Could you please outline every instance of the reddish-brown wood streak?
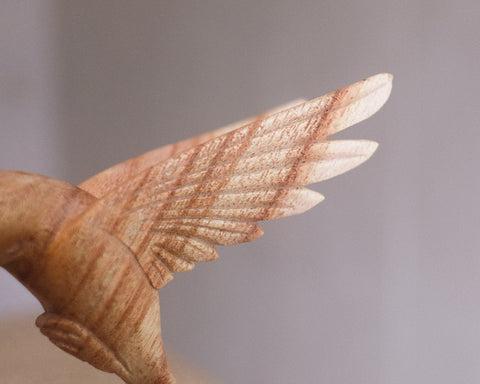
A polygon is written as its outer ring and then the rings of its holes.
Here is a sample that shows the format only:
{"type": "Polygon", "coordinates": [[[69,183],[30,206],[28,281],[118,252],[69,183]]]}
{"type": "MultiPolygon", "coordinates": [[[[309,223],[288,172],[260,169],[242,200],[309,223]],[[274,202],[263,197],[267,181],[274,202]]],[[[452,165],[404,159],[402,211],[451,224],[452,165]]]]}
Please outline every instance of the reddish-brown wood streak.
{"type": "Polygon", "coordinates": [[[214,245],[229,245],[252,240],[263,233],[257,222],[304,212],[322,200],[322,196],[303,186],[343,173],[365,161],[376,149],[376,143],[365,141],[326,141],[327,136],[369,117],[383,105],[391,91],[391,75],[380,74],[306,103],[297,102],[198,137],[152,151],[113,167],[87,180],[78,187],[43,176],[13,171],[0,171],[0,264],[17,278],[38,298],[46,312],[37,319],[38,328],[57,346],[100,369],[115,373],[129,384],[175,383],[168,369],[162,342],[157,290],[172,279],[172,273],[191,269],[196,261],[208,261],[218,257],[214,245]]]}

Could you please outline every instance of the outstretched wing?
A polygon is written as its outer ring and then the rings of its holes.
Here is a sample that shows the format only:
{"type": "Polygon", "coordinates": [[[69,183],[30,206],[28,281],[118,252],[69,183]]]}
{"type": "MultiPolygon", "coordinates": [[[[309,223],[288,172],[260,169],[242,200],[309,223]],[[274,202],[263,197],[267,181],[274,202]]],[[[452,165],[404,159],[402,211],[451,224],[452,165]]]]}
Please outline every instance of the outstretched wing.
{"type": "Polygon", "coordinates": [[[250,241],[262,234],[258,221],[278,218],[303,212],[324,199],[319,193],[306,189],[306,185],[327,179],[355,167],[370,157],[377,147],[376,143],[362,140],[346,141],[327,141],[326,137],[367,118],[376,112],[387,101],[391,88],[391,75],[379,74],[316,99],[267,116],[175,155],[138,173],[99,200],[86,215],[85,220],[92,216],[103,221],[104,228],[124,242],[134,253],[155,288],[159,288],[172,279],[171,272],[189,271],[197,261],[209,261],[218,257],[214,245],[229,245],[250,241]]]}
{"type": "Polygon", "coordinates": [[[228,125],[213,131],[205,133],[199,136],[175,143],[148,152],[136,157],[115,165],[93,176],[78,186],[98,198],[99,198],[128,181],[131,177],[156,164],[168,158],[214,138],[258,120],[266,116],[305,102],[303,99],[297,99],[260,114],[228,125]]]}

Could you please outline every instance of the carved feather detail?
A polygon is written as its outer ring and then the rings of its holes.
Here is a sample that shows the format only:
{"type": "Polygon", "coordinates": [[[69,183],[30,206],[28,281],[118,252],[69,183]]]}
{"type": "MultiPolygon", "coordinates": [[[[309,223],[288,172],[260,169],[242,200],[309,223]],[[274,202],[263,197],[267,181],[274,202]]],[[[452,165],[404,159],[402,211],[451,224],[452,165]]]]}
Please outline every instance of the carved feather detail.
{"type": "Polygon", "coordinates": [[[115,352],[111,350],[91,332],[82,325],[68,319],[52,314],[46,313],[39,316],[36,321],[36,325],[40,328],[41,332],[51,340],[58,347],[82,360],[87,361],[97,368],[109,372],[119,372],[122,377],[130,377],[131,373],[126,364],[121,357],[116,356],[115,352]]]}
{"type": "Polygon", "coordinates": [[[152,151],[103,171],[76,187],[67,183],[42,176],[11,171],[0,171],[0,264],[21,281],[40,301],[47,312],[38,318],[37,325],[59,347],[100,369],[115,373],[129,384],[174,383],[166,362],[160,331],[160,311],[156,291],[173,279],[173,273],[192,270],[196,262],[215,260],[218,256],[215,245],[232,245],[253,240],[264,233],[257,222],[302,213],[324,200],[322,195],[304,187],[348,171],[368,159],[377,148],[377,143],[365,140],[327,140],[327,137],[371,116],[386,102],[391,90],[392,75],[380,74],[307,102],[297,100],[258,116],[188,140],[152,151]]]}

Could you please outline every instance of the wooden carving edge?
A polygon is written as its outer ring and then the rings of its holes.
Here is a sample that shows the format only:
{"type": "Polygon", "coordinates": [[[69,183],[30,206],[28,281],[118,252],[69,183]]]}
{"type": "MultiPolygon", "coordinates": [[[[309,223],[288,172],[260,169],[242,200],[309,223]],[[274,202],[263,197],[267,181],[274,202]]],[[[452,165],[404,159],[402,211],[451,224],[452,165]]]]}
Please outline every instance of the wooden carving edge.
{"type": "Polygon", "coordinates": [[[115,373],[124,378],[131,378],[131,373],[126,362],[104,343],[92,332],[81,324],[63,317],[50,313],[44,313],[37,318],[36,325],[45,336],[53,343],[66,352],[78,358],[91,364],[96,368],[106,372],[115,373]]]}
{"type": "Polygon", "coordinates": [[[175,383],[166,363],[160,328],[160,311],[156,290],[172,279],[172,273],[191,270],[196,262],[217,259],[216,245],[230,245],[252,240],[263,233],[257,222],[304,212],[322,200],[323,196],[304,187],[352,169],[370,157],[376,148],[376,143],[358,140],[328,141],[327,137],[372,115],[386,102],[391,90],[391,75],[380,74],[310,101],[279,109],[239,124],[152,152],[118,165],[88,180],[78,188],[67,183],[42,176],[12,171],[0,171],[0,265],[8,270],[36,296],[47,312],[36,321],[42,331],[59,347],[98,368],[118,375],[129,384],[175,383]]]}

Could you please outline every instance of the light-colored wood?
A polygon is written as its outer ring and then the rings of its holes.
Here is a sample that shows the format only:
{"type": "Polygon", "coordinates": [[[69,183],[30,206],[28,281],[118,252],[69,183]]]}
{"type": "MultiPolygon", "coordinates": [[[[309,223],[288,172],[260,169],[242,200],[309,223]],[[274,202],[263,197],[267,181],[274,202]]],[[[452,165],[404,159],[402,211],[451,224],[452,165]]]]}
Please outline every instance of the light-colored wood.
{"type": "Polygon", "coordinates": [[[160,332],[160,309],[156,292],[173,278],[173,273],[191,270],[196,262],[217,259],[216,245],[231,245],[252,240],[263,234],[257,222],[302,213],[324,199],[319,193],[306,189],[305,185],[321,181],[352,169],[368,159],[377,147],[376,143],[364,140],[326,140],[329,136],[371,116],[386,102],[391,90],[392,75],[380,74],[308,102],[296,103],[238,124],[129,160],[95,176],[78,187],[44,176],[12,171],[0,171],[0,264],[24,284],[39,300],[46,312],[35,321],[42,333],[60,348],[102,370],[115,373],[130,384],[175,383],[168,368],[160,332]]]}
{"type": "Polygon", "coordinates": [[[300,104],[307,100],[297,99],[290,102],[270,110],[262,114],[233,123],[213,131],[208,132],[196,137],[182,141],[153,150],[139,156],[120,163],[97,174],[80,184],[79,187],[97,197],[100,198],[108,192],[128,181],[131,176],[139,173],[152,166],[177,154],[192,148],[207,141],[244,126],[260,119],[265,116],[270,115],[300,104]]]}
{"type": "MultiPolygon", "coordinates": [[[[2,342],[0,346],[0,384],[39,384],[43,383],[54,384],[120,384],[124,382],[117,376],[93,369],[89,365],[58,349],[39,333],[32,321],[32,312],[8,317],[2,317],[0,324],[0,338],[2,342]]],[[[194,365],[170,350],[167,345],[169,364],[178,384],[218,384],[219,382],[194,365]]]]}

